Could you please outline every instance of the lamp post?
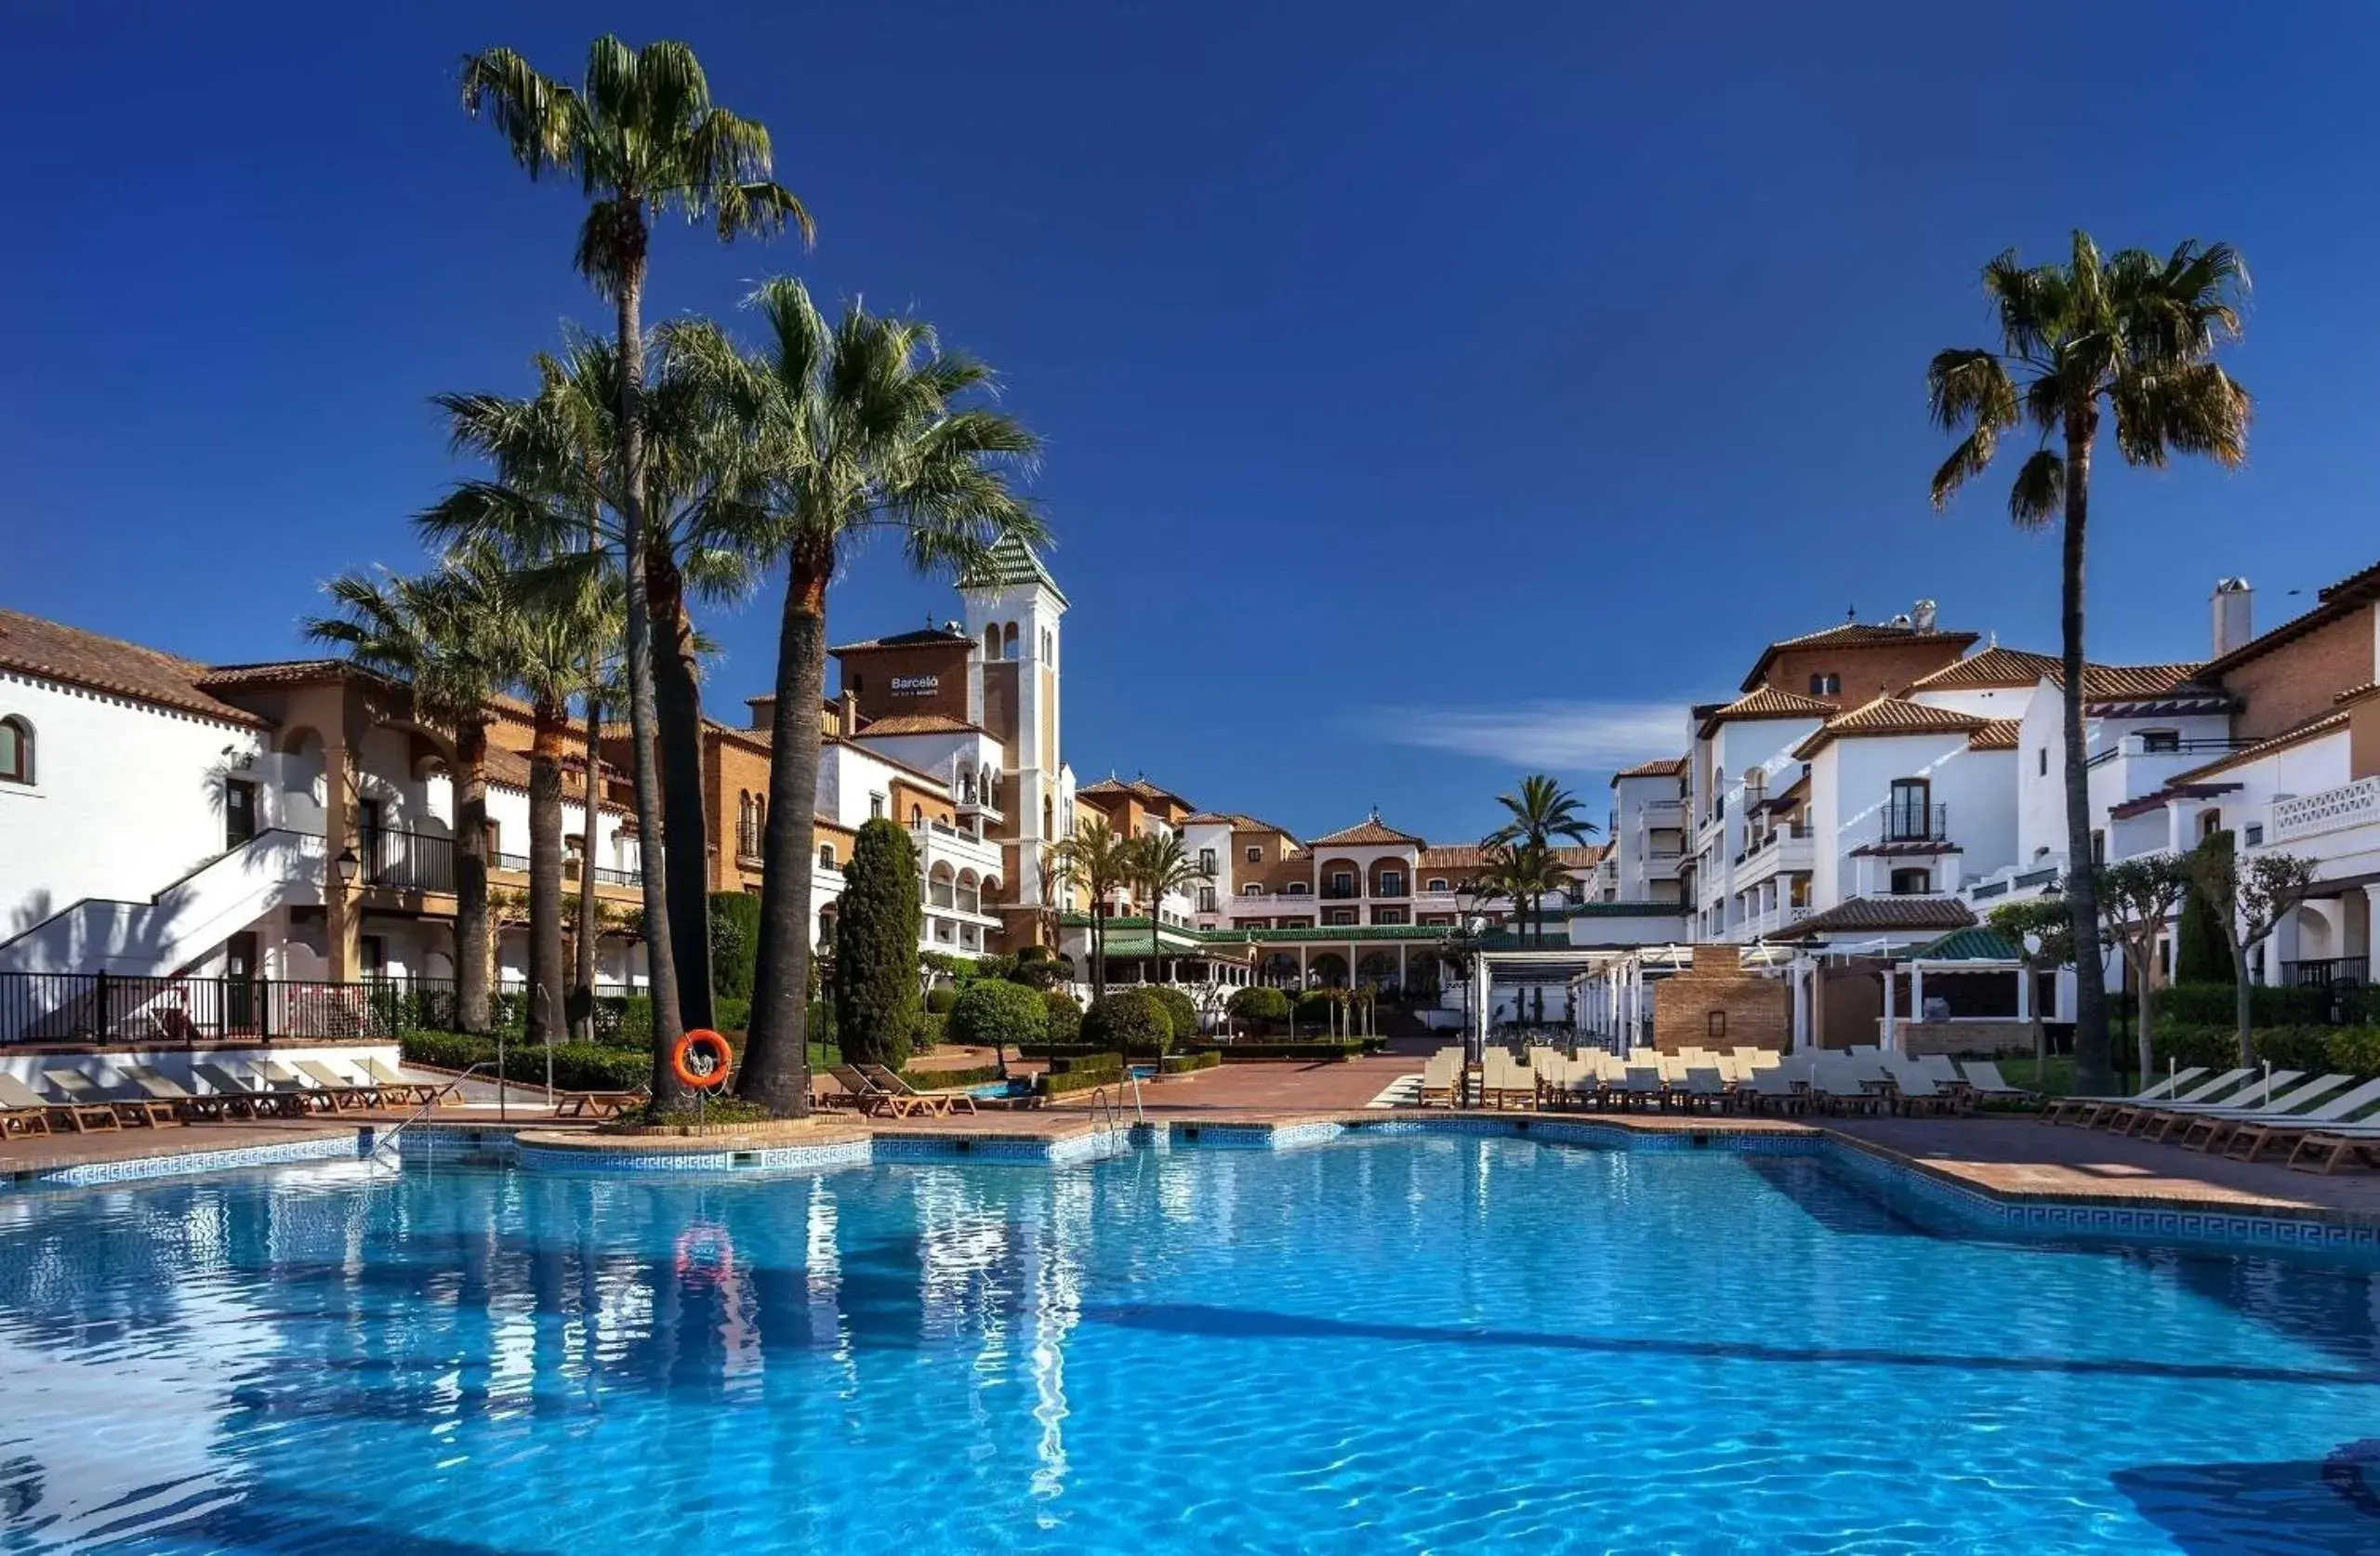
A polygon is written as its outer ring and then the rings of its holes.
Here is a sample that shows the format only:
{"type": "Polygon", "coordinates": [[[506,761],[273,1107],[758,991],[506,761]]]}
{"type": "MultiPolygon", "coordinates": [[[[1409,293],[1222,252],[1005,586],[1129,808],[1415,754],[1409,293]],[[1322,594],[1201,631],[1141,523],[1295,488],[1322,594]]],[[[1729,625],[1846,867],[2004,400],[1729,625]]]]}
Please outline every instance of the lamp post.
{"type": "Polygon", "coordinates": [[[360,875],[361,861],[351,847],[344,847],[333,862],[341,885],[352,887],[360,875]]]}

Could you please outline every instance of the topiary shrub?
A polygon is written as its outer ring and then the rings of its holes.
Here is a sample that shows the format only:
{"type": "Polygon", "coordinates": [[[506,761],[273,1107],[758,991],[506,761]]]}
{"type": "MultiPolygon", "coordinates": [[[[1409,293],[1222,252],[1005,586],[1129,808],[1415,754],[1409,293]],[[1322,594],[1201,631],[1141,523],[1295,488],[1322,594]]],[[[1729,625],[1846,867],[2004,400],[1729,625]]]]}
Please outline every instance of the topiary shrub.
{"type": "Polygon", "coordinates": [[[946,1019],[946,1035],[957,1044],[991,1048],[997,1059],[1009,1049],[1022,1051],[1029,1045],[1045,1040],[1051,1015],[1042,996],[1024,985],[997,980],[984,980],[972,985],[958,997],[946,1019]]]}
{"type": "Polygon", "coordinates": [[[1072,995],[1063,990],[1051,989],[1042,996],[1046,1018],[1044,1042],[1048,1044],[1071,1044],[1079,1041],[1083,1017],[1081,1007],[1072,995]]]}
{"type": "Polygon", "coordinates": [[[1029,944],[1020,949],[1013,959],[1013,965],[1004,976],[1037,990],[1049,990],[1065,978],[1065,965],[1044,945],[1029,944]]]}
{"type": "Polygon", "coordinates": [[[1228,1015],[1241,1020],[1263,1022],[1279,1022],[1287,1020],[1290,1010],[1289,996],[1280,989],[1268,986],[1251,986],[1239,989],[1231,996],[1227,1007],[1228,1015]]]}
{"type": "Polygon", "coordinates": [[[1329,991],[1316,990],[1302,995],[1297,1000],[1293,1009],[1295,1021],[1302,1027],[1327,1030],[1333,1018],[1336,1006],[1329,991]]]}
{"type": "Polygon", "coordinates": [[[1103,1049],[1125,1055],[1136,1048],[1162,1053],[1171,1041],[1172,1021],[1164,1007],[1144,991],[1127,989],[1094,1002],[1082,1019],[1081,1039],[1103,1049]]]}
{"type": "Polygon", "coordinates": [[[1170,986],[1160,985],[1144,991],[1162,1007],[1170,1020],[1172,1043],[1183,1044],[1196,1041],[1200,1035],[1199,1017],[1196,1005],[1182,990],[1170,986]]]}
{"type": "MultiPolygon", "coordinates": [[[[715,997],[749,1001],[756,976],[760,898],[745,891],[722,891],[710,894],[708,921],[715,997]]],[[[714,1004],[714,1022],[726,1023],[714,1004]]]]}
{"type": "Polygon", "coordinates": [[[954,1008],[961,994],[958,988],[946,985],[939,985],[927,991],[925,997],[925,1009],[931,1013],[946,1014],[954,1008]]]}
{"type": "Polygon", "coordinates": [[[880,1063],[896,1071],[906,1062],[923,1011],[919,989],[918,941],[921,916],[915,850],[906,830],[887,819],[878,818],[864,824],[858,831],[839,905],[834,998],[839,1048],[850,1062],[880,1063]]]}

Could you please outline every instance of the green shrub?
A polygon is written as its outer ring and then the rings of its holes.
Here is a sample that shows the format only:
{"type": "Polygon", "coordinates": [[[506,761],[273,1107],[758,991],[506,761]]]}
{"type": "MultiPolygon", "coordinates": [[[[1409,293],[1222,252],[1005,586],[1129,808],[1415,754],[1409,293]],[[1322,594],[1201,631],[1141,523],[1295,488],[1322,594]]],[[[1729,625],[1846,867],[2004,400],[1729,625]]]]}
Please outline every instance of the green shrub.
{"type": "Polygon", "coordinates": [[[2181,913],[2175,932],[2175,956],[2173,982],[2177,986],[2197,985],[2222,985],[2228,991],[2236,982],[2236,969],[2232,959],[2229,943],[2209,903],[2193,878],[2186,883],[2181,913]]]}
{"type": "Polygon", "coordinates": [[[1094,1002],[1083,1018],[1081,1038],[1095,1048],[1111,1052],[1129,1052],[1137,1047],[1160,1055],[1172,1041],[1172,1022],[1164,1007],[1143,991],[1127,989],[1094,1002]]]}
{"type": "Polygon", "coordinates": [[[710,893],[708,917],[714,994],[714,1018],[723,1026],[726,1021],[716,1009],[719,999],[731,998],[749,1001],[755,982],[761,902],[758,896],[739,890],[710,893]]]}
{"type": "Polygon", "coordinates": [[[1022,1052],[1027,1045],[1041,1042],[1049,1030],[1050,1013],[1042,996],[1021,984],[993,979],[976,982],[958,997],[947,1017],[946,1030],[952,1041],[964,1045],[992,1048],[997,1052],[1012,1049],[1022,1052]]]}
{"type": "Polygon", "coordinates": [[[1196,1041],[1200,1035],[1199,1015],[1196,1006],[1186,994],[1175,987],[1160,985],[1145,991],[1165,1010],[1170,1021],[1172,1041],[1177,1045],[1196,1041]]]}
{"type": "Polygon", "coordinates": [[[1104,1062],[1088,1057],[1068,1062],[1064,1069],[1054,1066],[1040,1081],[1045,1094],[1055,1095],[1088,1089],[1104,1085],[1117,1085],[1122,1081],[1123,1069],[1111,1054],[1104,1057],[1104,1062]]]}
{"type": "Polygon", "coordinates": [[[1065,965],[1044,945],[1031,944],[1022,948],[1012,960],[1012,965],[1002,976],[1038,990],[1050,990],[1065,977],[1065,965]]]}
{"type": "Polygon", "coordinates": [[[595,1002],[595,1024],[597,1041],[610,1045],[641,1047],[649,1046],[653,1036],[653,1014],[650,996],[600,996],[595,1002]]]}
{"type": "Polygon", "coordinates": [[[829,1000],[820,998],[812,1000],[808,1008],[807,1035],[812,1043],[833,1043],[836,1036],[834,1004],[829,1000]]]}
{"type": "Polygon", "coordinates": [[[1280,989],[1268,986],[1251,986],[1239,989],[1231,996],[1227,1008],[1230,1016],[1242,1021],[1271,1025],[1284,1022],[1289,1019],[1291,1008],[1289,996],[1280,989]]]}
{"type": "Polygon", "coordinates": [[[2329,1055],[2332,1069],[2362,1075],[2380,1075],[2380,1028],[2358,1026],[2334,1029],[2330,1035],[2329,1055]]]}
{"type": "Polygon", "coordinates": [[[2291,1026],[2254,1032],[2254,1049],[2260,1062],[2268,1062],[2278,1069],[2294,1069],[2317,1075],[2331,1069],[2330,1050],[2331,1030],[2322,1027],[2291,1026]]]}
{"type": "Polygon", "coordinates": [[[1302,1027],[1326,1030],[1334,1018],[1336,1003],[1328,991],[1313,990],[1300,996],[1293,1008],[1294,1020],[1302,1027]]]}
{"type": "MultiPolygon", "coordinates": [[[[595,1044],[558,1044],[552,1049],[554,1085],[561,1090],[628,1090],[641,1087],[651,1079],[651,1053],[595,1044]]],[[[405,1061],[459,1072],[479,1063],[489,1067],[481,1073],[493,1077],[498,1058],[498,1045],[494,1038],[445,1033],[425,1032],[410,1035],[401,1041],[401,1051],[405,1061]]],[[[502,1074],[510,1080],[542,1086],[546,1077],[547,1049],[542,1046],[509,1041],[502,1049],[502,1074]]]]}
{"type": "Polygon", "coordinates": [[[959,1000],[960,992],[957,987],[946,985],[937,985],[926,993],[925,1007],[930,1013],[946,1014],[951,1011],[959,1000]]]}
{"type": "Polygon", "coordinates": [[[1082,1009],[1072,995],[1061,989],[1050,989],[1042,996],[1046,1016],[1044,1042],[1049,1045],[1068,1044],[1078,1041],[1082,1022],[1082,1009]]]}
{"type": "Polygon", "coordinates": [[[1360,1038],[1323,1039],[1269,1042],[1237,1041],[1204,1050],[1214,1052],[1222,1062],[1236,1062],[1291,1060],[1312,1062],[1336,1062],[1354,1058],[1365,1050],[1369,1040],[1360,1038]]]}
{"type": "Polygon", "coordinates": [[[714,1018],[716,1028],[722,1033],[742,1033],[748,1028],[751,1004],[749,998],[721,996],[714,999],[714,1018]]]}
{"type": "Polygon", "coordinates": [[[1161,1073],[1167,1075],[1183,1074],[1218,1066],[1222,1061],[1222,1055],[1212,1048],[1197,1052],[1171,1054],[1161,1060],[1161,1073]]]}
{"type": "Polygon", "coordinates": [[[861,825],[844,875],[845,889],[838,906],[835,993],[839,1046],[853,1062],[879,1062],[898,1071],[917,1036],[922,1009],[919,982],[920,910],[915,850],[906,828],[879,817],[861,825]]]}
{"type": "MultiPolygon", "coordinates": [[[[2160,1022],[2170,1021],[2185,1025],[2231,1026],[2235,1021],[2236,988],[2233,984],[2177,983],[2155,994],[2154,1009],[2160,1022]]],[[[2329,1021],[2331,992],[2320,988],[2254,986],[2250,990],[2252,1023],[2255,1027],[2322,1023],[2329,1021]]]]}
{"type": "Polygon", "coordinates": [[[1002,1069],[998,1065],[981,1065],[953,1069],[912,1069],[903,1072],[904,1079],[921,1089],[946,1089],[985,1084],[1004,1078],[1002,1069]]]}

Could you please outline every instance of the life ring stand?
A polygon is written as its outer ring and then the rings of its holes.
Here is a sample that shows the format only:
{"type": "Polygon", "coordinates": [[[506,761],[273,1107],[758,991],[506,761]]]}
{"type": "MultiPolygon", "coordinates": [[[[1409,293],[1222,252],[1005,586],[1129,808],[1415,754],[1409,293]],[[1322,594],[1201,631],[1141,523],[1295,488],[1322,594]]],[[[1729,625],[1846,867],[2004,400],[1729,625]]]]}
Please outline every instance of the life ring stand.
{"type": "Polygon", "coordinates": [[[673,1047],[670,1060],[672,1071],[679,1083],[697,1090],[707,1090],[726,1084],[733,1062],[733,1049],[718,1032],[708,1029],[696,1029],[683,1035],[673,1047]],[[710,1055],[712,1065],[706,1071],[695,1071],[690,1064],[690,1059],[698,1050],[710,1055]]]}

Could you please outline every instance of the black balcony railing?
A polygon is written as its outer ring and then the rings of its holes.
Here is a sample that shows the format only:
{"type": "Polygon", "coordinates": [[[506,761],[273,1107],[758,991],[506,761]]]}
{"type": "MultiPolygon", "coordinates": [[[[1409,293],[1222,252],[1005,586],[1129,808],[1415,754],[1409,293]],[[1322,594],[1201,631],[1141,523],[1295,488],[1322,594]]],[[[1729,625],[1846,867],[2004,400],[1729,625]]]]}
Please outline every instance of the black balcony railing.
{"type": "Polygon", "coordinates": [[[1948,840],[1947,805],[1895,801],[1887,803],[1881,814],[1880,841],[1886,843],[1936,842],[1948,840]]]}
{"type": "Polygon", "coordinates": [[[491,857],[490,865],[492,869],[514,873],[527,874],[531,867],[530,855],[499,851],[491,857]]]}
{"type": "Polygon", "coordinates": [[[2287,985],[2302,987],[2330,987],[2347,984],[2361,985],[2369,983],[2370,959],[2364,956],[2321,959],[2285,961],[2281,964],[2282,981],[2287,985]]]}
{"type": "Polygon", "coordinates": [[[641,871],[628,870],[597,866],[594,870],[594,877],[597,884],[628,887],[641,886],[641,871]]]}
{"type": "Polygon", "coordinates": [[[1354,886],[1342,887],[1335,886],[1325,886],[1317,895],[1324,900],[1341,901],[1356,899],[1361,895],[1360,890],[1354,886]]]}
{"type": "Polygon", "coordinates": [[[245,1039],[321,1038],[393,1039],[415,1028],[455,1028],[454,986],[451,981],[329,982],[237,977],[152,977],[92,971],[88,973],[0,973],[0,1042],[142,1042],[176,1045],[245,1039]]]}
{"type": "Polygon", "coordinates": [[[454,838],[405,830],[366,829],[359,834],[356,848],[360,867],[357,878],[361,885],[410,890],[449,892],[456,890],[454,838]]]}

